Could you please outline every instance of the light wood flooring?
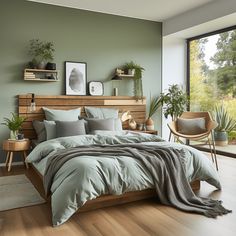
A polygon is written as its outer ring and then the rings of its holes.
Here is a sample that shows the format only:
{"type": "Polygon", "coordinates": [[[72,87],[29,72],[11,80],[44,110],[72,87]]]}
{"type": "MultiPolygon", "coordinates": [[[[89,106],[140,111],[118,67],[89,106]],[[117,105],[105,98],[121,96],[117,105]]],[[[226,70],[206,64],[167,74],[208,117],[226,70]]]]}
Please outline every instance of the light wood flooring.
{"type": "MultiPolygon", "coordinates": [[[[233,213],[213,219],[207,218],[200,215],[185,213],[170,207],[163,206],[159,204],[154,200],[146,200],[120,206],[107,208],[81,213],[77,213],[66,223],[58,227],[53,228],[51,225],[51,216],[49,204],[45,204],[2,212],[0,212],[0,236],[74,236],[87,235],[91,236],[95,235],[114,236],[124,236],[128,235],[143,236],[151,235],[164,236],[208,236],[212,235],[217,236],[236,236],[236,159],[224,157],[219,157],[219,173],[223,187],[222,191],[216,191],[215,188],[206,183],[202,183],[201,190],[197,193],[204,197],[210,197],[223,200],[224,204],[227,208],[232,209],[233,213]]],[[[24,167],[17,167],[13,166],[11,174],[12,175],[25,173],[24,167]]],[[[0,176],[7,175],[5,168],[0,168],[0,176]]]]}

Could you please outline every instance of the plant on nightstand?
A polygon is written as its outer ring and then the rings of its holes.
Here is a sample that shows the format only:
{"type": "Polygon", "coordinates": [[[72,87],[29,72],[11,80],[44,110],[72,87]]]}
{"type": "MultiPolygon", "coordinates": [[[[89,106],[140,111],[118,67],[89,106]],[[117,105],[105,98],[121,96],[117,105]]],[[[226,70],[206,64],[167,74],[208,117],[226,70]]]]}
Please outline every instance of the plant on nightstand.
{"type": "Polygon", "coordinates": [[[38,69],[45,69],[45,67],[46,63],[52,61],[54,58],[54,54],[55,50],[53,42],[47,42],[41,41],[38,39],[32,39],[31,41],[30,39],[29,55],[33,56],[33,58],[31,62],[28,64],[32,67],[37,66],[38,69]]]}
{"type": "Polygon", "coordinates": [[[156,96],[152,98],[150,94],[150,103],[148,117],[145,123],[146,123],[146,129],[149,130],[154,130],[154,123],[152,119],[152,117],[156,112],[161,105],[161,97],[156,96]]]}
{"type": "Polygon", "coordinates": [[[12,118],[11,119],[4,117],[6,118],[3,118],[5,122],[0,124],[5,125],[10,129],[10,139],[15,139],[13,140],[17,139],[17,137],[19,130],[20,130],[23,123],[26,119],[26,118],[18,116],[18,115],[14,113],[10,113],[12,114],[12,118]]]}

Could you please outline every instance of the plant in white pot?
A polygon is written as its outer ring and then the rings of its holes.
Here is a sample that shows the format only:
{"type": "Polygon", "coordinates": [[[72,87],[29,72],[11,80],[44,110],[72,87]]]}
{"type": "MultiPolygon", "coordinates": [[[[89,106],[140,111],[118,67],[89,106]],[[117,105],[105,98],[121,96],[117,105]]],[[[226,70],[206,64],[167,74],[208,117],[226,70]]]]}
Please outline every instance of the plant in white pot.
{"type": "Polygon", "coordinates": [[[31,41],[30,39],[29,55],[33,56],[32,62],[37,63],[38,70],[39,69],[45,69],[46,63],[52,61],[54,58],[54,54],[55,50],[53,42],[40,41],[39,39],[32,39],[31,41]]]}
{"type": "Polygon", "coordinates": [[[235,120],[231,117],[230,116],[227,111],[224,107],[225,106],[221,105],[215,107],[213,112],[212,113],[213,118],[218,124],[214,131],[214,136],[216,145],[220,146],[224,146],[228,145],[228,133],[230,132],[236,128],[236,120],[235,120]]]}
{"type": "Polygon", "coordinates": [[[149,108],[148,117],[146,120],[145,125],[146,123],[146,129],[149,130],[154,130],[154,122],[152,118],[152,116],[156,113],[158,109],[161,105],[161,97],[155,96],[156,97],[151,97],[150,95],[150,104],[149,108]]]}
{"type": "Polygon", "coordinates": [[[10,139],[14,139],[13,140],[17,139],[17,137],[18,133],[21,128],[23,123],[26,119],[25,117],[21,117],[14,113],[11,113],[12,115],[11,119],[5,117],[4,119],[3,117],[4,122],[0,124],[5,125],[9,128],[10,132],[10,139]]]}

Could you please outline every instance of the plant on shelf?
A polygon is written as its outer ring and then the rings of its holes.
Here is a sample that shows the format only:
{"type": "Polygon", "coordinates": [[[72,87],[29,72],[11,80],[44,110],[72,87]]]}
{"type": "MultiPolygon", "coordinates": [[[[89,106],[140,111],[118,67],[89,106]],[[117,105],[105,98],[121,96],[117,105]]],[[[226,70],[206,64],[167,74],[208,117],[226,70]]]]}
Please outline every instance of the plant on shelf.
{"type": "Polygon", "coordinates": [[[212,116],[213,118],[218,124],[214,131],[214,135],[215,141],[217,145],[224,146],[228,144],[228,133],[236,129],[236,120],[235,120],[231,117],[230,116],[227,111],[224,107],[223,105],[220,105],[215,107],[213,113],[212,111],[212,116]]]}
{"type": "Polygon", "coordinates": [[[54,58],[54,54],[55,50],[53,42],[40,41],[39,39],[32,39],[31,41],[30,39],[29,53],[28,51],[29,55],[33,56],[33,58],[31,62],[28,64],[32,67],[36,64],[39,69],[44,69],[47,62],[52,61],[54,58]]]}
{"type": "Polygon", "coordinates": [[[171,116],[173,122],[175,120],[182,114],[189,102],[187,94],[184,92],[183,91],[179,85],[175,84],[169,86],[168,91],[167,93],[161,93],[160,97],[161,103],[163,106],[164,114],[165,118],[168,118],[168,116],[171,116]]]}
{"type": "Polygon", "coordinates": [[[132,61],[130,62],[125,64],[124,66],[124,70],[128,72],[128,74],[130,70],[130,74],[133,75],[134,83],[134,95],[136,98],[137,99],[142,99],[143,97],[142,77],[142,74],[144,70],[144,68],[137,64],[132,61]]]}
{"type": "Polygon", "coordinates": [[[149,108],[148,117],[145,123],[146,123],[146,129],[149,130],[154,130],[154,123],[152,119],[152,117],[156,112],[161,105],[162,104],[161,101],[161,97],[156,96],[152,98],[150,94],[150,103],[149,108]]]}
{"type": "Polygon", "coordinates": [[[10,139],[16,139],[17,137],[18,131],[20,130],[23,123],[26,119],[25,117],[18,116],[17,114],[13,113],[11,113],[12,115],[11,119],[5,117],[4,119],[3,117],[4,122],[0,124],[5,125],[9,128],[10,132],[10,139]]]}

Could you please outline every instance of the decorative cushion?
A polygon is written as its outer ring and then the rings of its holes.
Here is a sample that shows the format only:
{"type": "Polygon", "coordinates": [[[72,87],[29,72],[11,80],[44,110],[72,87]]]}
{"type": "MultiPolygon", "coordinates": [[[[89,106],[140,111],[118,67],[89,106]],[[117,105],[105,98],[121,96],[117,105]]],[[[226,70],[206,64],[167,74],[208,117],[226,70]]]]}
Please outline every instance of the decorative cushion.
{"type": "Polygon", "coordinates": [[[46,107],[43,107],[43,109],[45,113],[46,120],[51,121],[74,121],[78,120],[78,116],[80,116],[81,110],[81,108],[74,109],[70,110],[60,110],[50,109],[46,107]]]}
{"type": "Polygon", "coordinates": [[[107,130],[114,131],[114,119],[89,119],[88,121],[87,119],[88,125],[89,133],[93,132],[95,130],[107,130]]]}
{"type": "MultiPolygon", "coordinates": [[[[91,130],[89,126],[89,122],[92,120],[99,120],[100,122],[104,122],[102,121],[106,122],[106,120],[111,120],[109,119],[105,119],[91,118],[83,117],[79,117],[79,119],[84,121],[85,125],[85,126],[86,133],[94,133],[94,130],[91,130]]],[[[123,130],[122,125],[122,123],[120,119],[118,118],[114,119],[112,119],[113,121],[113,127],[112,131],[121,131],[123,130]]]]}
{"type": "Polygon", "coordinates": [[[88,118],[95,118],[95,117],[99,119],[118,118],[118,114],[119,110],[118,109],[106,108],[89,107],[85,107],[85,112],[88,118]]]}
{"type": "Polygon", "coordinates": [[[55,121],[50,121],[44,120],[45,130],[46,128],[46,134],[47,140],[48,140],[56,138],[56,125],[55,121]]]}
{"type": "Polygon", "coordinates": [[[205,118],[201,117],[203,118],[186,119],[182,118],[178,118],[177,121],[177,129],[179,133],[189,135],[195,135],[200,134],[206,132],[205,118]]]}
{"type": "Polygon", "coordinates": [[[56,121],[56,136],[59,137],[63,137],[79,135],[86,135],[85,124],[83,120],[78,120],[76,121],[56,121]]]}
{"type": "Polygon", "coordinates": [[[33,127],[36,133],[37,137],[37,142],[39,143],[47,140],[46,136],[46,132],[44,122],[42,121],[34,120],[33,123],[33,127]]]}

